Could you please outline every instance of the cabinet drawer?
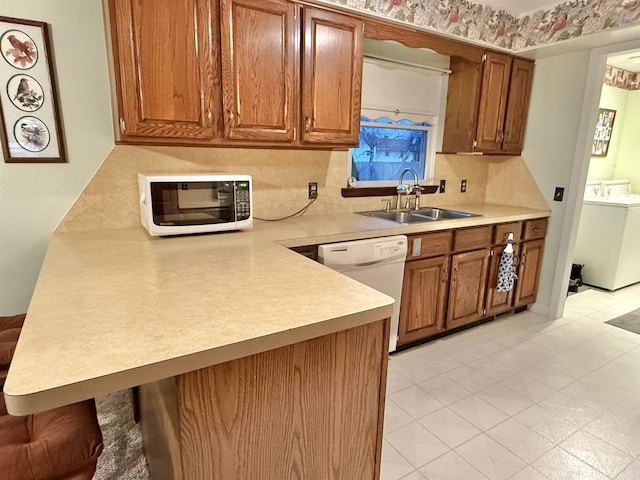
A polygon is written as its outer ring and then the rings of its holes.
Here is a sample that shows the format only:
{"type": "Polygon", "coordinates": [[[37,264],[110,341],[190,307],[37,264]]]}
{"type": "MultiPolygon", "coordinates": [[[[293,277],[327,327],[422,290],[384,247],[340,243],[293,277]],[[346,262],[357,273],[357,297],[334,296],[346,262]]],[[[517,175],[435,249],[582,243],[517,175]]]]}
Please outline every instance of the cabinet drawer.
{"type": "Polygon", "coordinates": [[[510,223],[499,224],[495,226],[495,229],[493,243],[494,244],[502,245],[507,243],[509,233],[513,233],[513,238],[514,242],[520,241],[522,232],[522,222],[512,222],[510,223]]]}
{"type": "Polygon", "coordinates": [[[548,219],[544,218],[542,219],[526,221],[524,225],[524,230],[523,239],[528,240],[544,238],[546,234],[548,219]]]}
{"type": "Polygon", "coordinates": [[[478,249],[487,247],[491,245],[493,230],[493,225],[486,225],[488,226],[469,228],[454,231],[453,244],[453,251],[478,249]]]}
{"type": "Polygon", "coordinates": [[[410,236],[409,239],[407,260],[411,260],[436,256],[446,254],[451,249],[451,241],[452,235],[451,231],[445,231],[443,232],[437,232],[421,235],[410,236]]]}

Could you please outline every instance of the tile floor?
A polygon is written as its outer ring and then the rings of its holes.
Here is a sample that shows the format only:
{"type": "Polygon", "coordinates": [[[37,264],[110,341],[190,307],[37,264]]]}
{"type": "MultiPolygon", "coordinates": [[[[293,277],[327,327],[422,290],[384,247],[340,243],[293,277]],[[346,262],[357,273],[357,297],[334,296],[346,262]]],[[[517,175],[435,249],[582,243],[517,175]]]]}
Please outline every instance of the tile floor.
{"type": "Polygon", "coordinates": [[[640,288],[639,284],[613,293],[588,289],[568,298],[563,318],[554,321],[528,311],[501,319],[392,356],[389,365],[381,480],[489,480],[640,479],[640,335],[607,325],[605,321],[640,307],[640,288]]]}

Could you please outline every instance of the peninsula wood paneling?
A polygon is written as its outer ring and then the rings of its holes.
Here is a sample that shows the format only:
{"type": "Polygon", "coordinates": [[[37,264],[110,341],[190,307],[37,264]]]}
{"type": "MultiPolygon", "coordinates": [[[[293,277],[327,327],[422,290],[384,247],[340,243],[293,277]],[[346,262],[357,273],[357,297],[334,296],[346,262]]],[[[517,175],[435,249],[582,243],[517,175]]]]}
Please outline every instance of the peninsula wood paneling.
{"type": "Polygon", "coordinates": [[[158,437],[149,440],[160,445],[155,451],[171,457],[172,461],[154,456],[149,459],[151,472],[166,471],[160,478],[245,480],[250,479],[344,479],[377,480],[379,476],[389,335],[389,323],[387,319],[181,375],[175,378],[175,389],[160,388],[159,381],[141,389],[147,394],[141,395],[143,422],[151,422],[158,437]],[[170,469],[177,447],[181,458],[181,470],[170,469]],[[150,393],[169,398],[151,398],[150,393]]]}

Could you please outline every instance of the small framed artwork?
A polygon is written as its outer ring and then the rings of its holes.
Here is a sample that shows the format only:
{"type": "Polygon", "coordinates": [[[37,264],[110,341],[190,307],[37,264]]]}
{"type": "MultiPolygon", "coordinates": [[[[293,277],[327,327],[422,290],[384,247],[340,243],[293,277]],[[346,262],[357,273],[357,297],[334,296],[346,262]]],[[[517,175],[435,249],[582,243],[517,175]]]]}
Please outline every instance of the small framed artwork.
{"type": "Polygon", "coordinates": [[[591,156],[606,156],[608,152],[609,143],[611,139],[612,130],[616,114],[616,110],[604,109],[599,109],[599,114],[594,135],[591,156]]]}
{"type": "Polygon", "coordinates": [[[47,24],[42,22],[5,17],[0,16],[0,138],[5,163],[66,163],[63,133],[57,98],[57,90],[52,65],[47,24]]]}

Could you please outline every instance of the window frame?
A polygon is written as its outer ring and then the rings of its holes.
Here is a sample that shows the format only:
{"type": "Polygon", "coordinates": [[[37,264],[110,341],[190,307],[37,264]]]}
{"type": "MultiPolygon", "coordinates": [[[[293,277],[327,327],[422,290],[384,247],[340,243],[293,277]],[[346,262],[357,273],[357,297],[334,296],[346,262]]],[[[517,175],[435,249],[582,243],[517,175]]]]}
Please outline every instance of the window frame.
{"type": "MultiPolygon", "coordinates": [[[[425,154],[425,162],[424,177],[418,179],[420,185],[427,185],[432,183],[434,177],[436,148],[438,129],[438,116],[424,113],[403,111],[396,109],[395,111],[377,108],[362,108],[361,113],[361,117],[365,117],[371,121],[361,121],[360,126],[370,126],[380,128],[389,128],[409,130],[419,130],[427,132],[427,142],[425,154]],[[378,123],[375,121],[386,118],[394,122],[398,122],[402,120],[406,120],[416,123],[426,123],[426,125],[405,125],[378,123]]],[[[398,183],[398,179],[394,180],[364,181],[356,180],[355,184],[355,188],[395,187],[398,183]]],[[[353,148],[350,148],[348,158],[348,176],[352,177],[352,162],[353,148]]],[[[413,181],[412,177],[406,177],[409,181],[413,181]]]]}

